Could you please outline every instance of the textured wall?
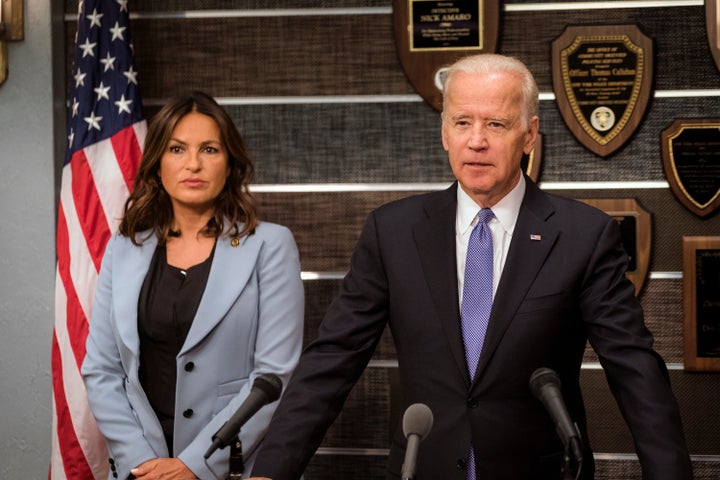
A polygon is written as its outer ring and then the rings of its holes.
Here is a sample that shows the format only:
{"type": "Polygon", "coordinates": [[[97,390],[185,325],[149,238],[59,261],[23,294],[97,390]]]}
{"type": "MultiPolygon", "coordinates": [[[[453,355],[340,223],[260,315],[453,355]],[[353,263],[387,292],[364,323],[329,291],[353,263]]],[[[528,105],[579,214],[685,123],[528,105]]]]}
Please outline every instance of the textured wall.
{"type": "MultiPolygon", "coordinates": [[[[449,184],[452,179],[439,138],[439,114],[421,100],[406,79],[395,52],[390,0],[147,1],[130,2],[137,68],[148,117],[152,115],[169,95],[192,89],[205,89],[225,104],[241,130],[255,158],[257,170],[255,191],[262,202],[264,217],[291,227],[298,241],[307,285],[306,341],[310,340],[337,290],[364,217],[373,208],[389,200],[449,184]]],[[[657,347],[671,367],[671,378],[681,406],[689,443],[700,479],[716,478],[720,472],[720,420],[716,410],[720,397],[720,374],[692,374],[682,371],[682,235],[720,235],[718,214],[702,220],[682,207],[664,181],[659,133],[678,118],[714,117],[720,106],[719,73],[708,50],[702,1],[670,2],[568,2],[564,3],[504,1],[498,52],[521,57],[535,73],[541,90],[540,130],[543,135],[541,187],[575,198],[633,198],[652,215],[652,244],[648,278],[640,294],[650,328],[656,335],[657,347]],[[625,146],[607,158],[599,158],[576,141],[562,120],[552,93],[550,44],[569,25],[601,24],[635,24],[655,42],[653,93],[639,128],[625,146]]],[[[393,345],[388,334],[306,473],[308,480],[336,478],[379,478],[382,474],[388,438],[398,416],[392,403],[395,374],[393,345]]],[[[631,440],[592,353],[588,351],[582,380],[586,396],[593,445],[598,454],[598,479],[641,478],[631,440]]],[[[67,21],[66,42],[69,62],[75,24],[71,14],[67,21]]]]}

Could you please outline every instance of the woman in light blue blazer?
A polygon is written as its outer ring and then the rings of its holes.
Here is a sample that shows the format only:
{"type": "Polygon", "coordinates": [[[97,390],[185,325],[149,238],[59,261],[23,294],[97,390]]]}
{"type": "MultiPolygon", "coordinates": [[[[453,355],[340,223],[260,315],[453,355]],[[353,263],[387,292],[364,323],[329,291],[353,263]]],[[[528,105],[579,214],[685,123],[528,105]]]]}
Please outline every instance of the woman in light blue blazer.
{"type": "MultiPolygon", "coordinates": [[[[254,171],[242,140],[230,117],[211,97],[198,91],[186,96],[173,99],[156,114],[150,126],[134,189],[125,206],[119,230],[107,245],[98,282],[82,371],[90,406],[109,449],[110,479],[226,479],[229,468],[229,448],[218,449],[207,459],[203,458],[217,432],[246,399],[257,376],[273,372],[286,384],[298,360],[302,342],[304,299],[298,250],[291,232],[283,226],[259,221],[255,205],[247,187],[254,171]]],[[[277,403],[266,404],[241,427],[239,434],[246,473],[251,470],[255,455],[277,403]]]]}

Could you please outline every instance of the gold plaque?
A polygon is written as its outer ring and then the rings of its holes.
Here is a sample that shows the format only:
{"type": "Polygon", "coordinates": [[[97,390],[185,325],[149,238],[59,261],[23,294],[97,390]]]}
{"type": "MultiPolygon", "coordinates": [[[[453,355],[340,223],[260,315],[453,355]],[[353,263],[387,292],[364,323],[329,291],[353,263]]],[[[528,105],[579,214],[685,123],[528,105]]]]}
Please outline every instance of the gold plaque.
{"type": "Polygon", "coordinates": [[[575,137],[587,148],[601,157],[606,157],[624,145],[638,127],[644,115],[650,97],[653,71],[653,44],[651,39],[642,33],[636,25],[615,25],[611,26],[569,26],[552,44],[552,67],[553,87],[559,109],[566,124],[575,137]]]}
{"type": "Polygon", "coordinates": [[[683,301],[684,323],[684,365],[686,370],[701,371],[720,371],[720,236],[704,236],[692,237],[684,236],[682,240],[683,244],[683,301]]]}
{"type": "Polygon", "coordinates": [[[687,209],[701,217],[707,217],[720,207],[720,119],[686,119],[676,121],[669,127],[661,132],[661,146],[664,172],[673,193],[687,209]]]}
{"type": "Polygon", "coordinates": [[[393,0],[393,27],[396,47],[399,60],[410,83],[425,101],[439,111],[442,107],[442,76],[445,68],[463,56],[474,53],[494,53],[499,31],[499,0],[461,0],[449,1],[427,0],[393,0]]]}
{"type": "Polygon", "coordinates": [[[708,44],[713,56],[716,65],[720,70],[720,0],[705,0],[706,29],[708,40],[708,44]]]}
{"type": "Polygon", "coordinates": [[[623,245],[629,258],[629,263],[626,275],[635,286],[635,292],[636,296],[640,293],[648,273],[651,245],[651,214],[646,210],[634,199],[579,199],[583,202],[598,208],[617,220],[620,227],[623,245]]]}

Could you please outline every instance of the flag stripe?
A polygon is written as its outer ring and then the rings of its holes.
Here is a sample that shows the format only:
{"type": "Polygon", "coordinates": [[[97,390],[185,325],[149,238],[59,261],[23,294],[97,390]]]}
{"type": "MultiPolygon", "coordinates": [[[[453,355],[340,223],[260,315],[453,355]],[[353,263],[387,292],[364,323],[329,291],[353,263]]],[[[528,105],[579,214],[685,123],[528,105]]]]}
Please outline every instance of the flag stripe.
{"type": "Polygon", "coordinates": [[[80,150],[73,155],[70,163],[72,172],[72,196],[74,200],[76,213],[91,257],[97,271],[99,271],[103,252],[106,244],[110,237],[110,232],[108,225],[92,175],[89,163],[84,150],[80,150]]]}
{"type": "Polygon", "coordinates": [[[135,175],[139,166],[139,161],[141,157],[141,142],[144,142],[144,129],[142,129],[142,139],[139,136],[135,125],[145,125],[145,121],[119,131],[111,140],[117,163],[122,173],[125,183],[128,192],[132,190],[135,175]]]}

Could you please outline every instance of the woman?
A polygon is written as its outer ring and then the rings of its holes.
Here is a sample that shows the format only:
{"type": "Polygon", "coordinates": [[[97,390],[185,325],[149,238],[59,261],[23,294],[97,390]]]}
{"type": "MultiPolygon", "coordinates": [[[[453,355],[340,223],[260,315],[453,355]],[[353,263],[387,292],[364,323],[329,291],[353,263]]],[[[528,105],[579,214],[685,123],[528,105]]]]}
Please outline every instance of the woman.
{"type": "MultiPolygon", "coordinates": [[[[226,479],[229,467],[229,448],[218,449],[205,461],[204,456],[218,430],[247,398],[256,376],[274,372],[286,384],[301,352],[304,301],[298,252],[291,232],[286,227],[259,221],[255,205],[247,188],[254,170],[242,140],[230,117],[210,96],[198,92],[172,100],[158,112],[150,125],[133,193],[127,200],[118,233],[110,240],[104,256],[96,292],[82,371],[90,405],[110,452],[111,478],[226,479]]],[[[262,408],[241,427],[240,434],[246,471],[250,471],[256,451],[277,403],[262,408]]]]}

